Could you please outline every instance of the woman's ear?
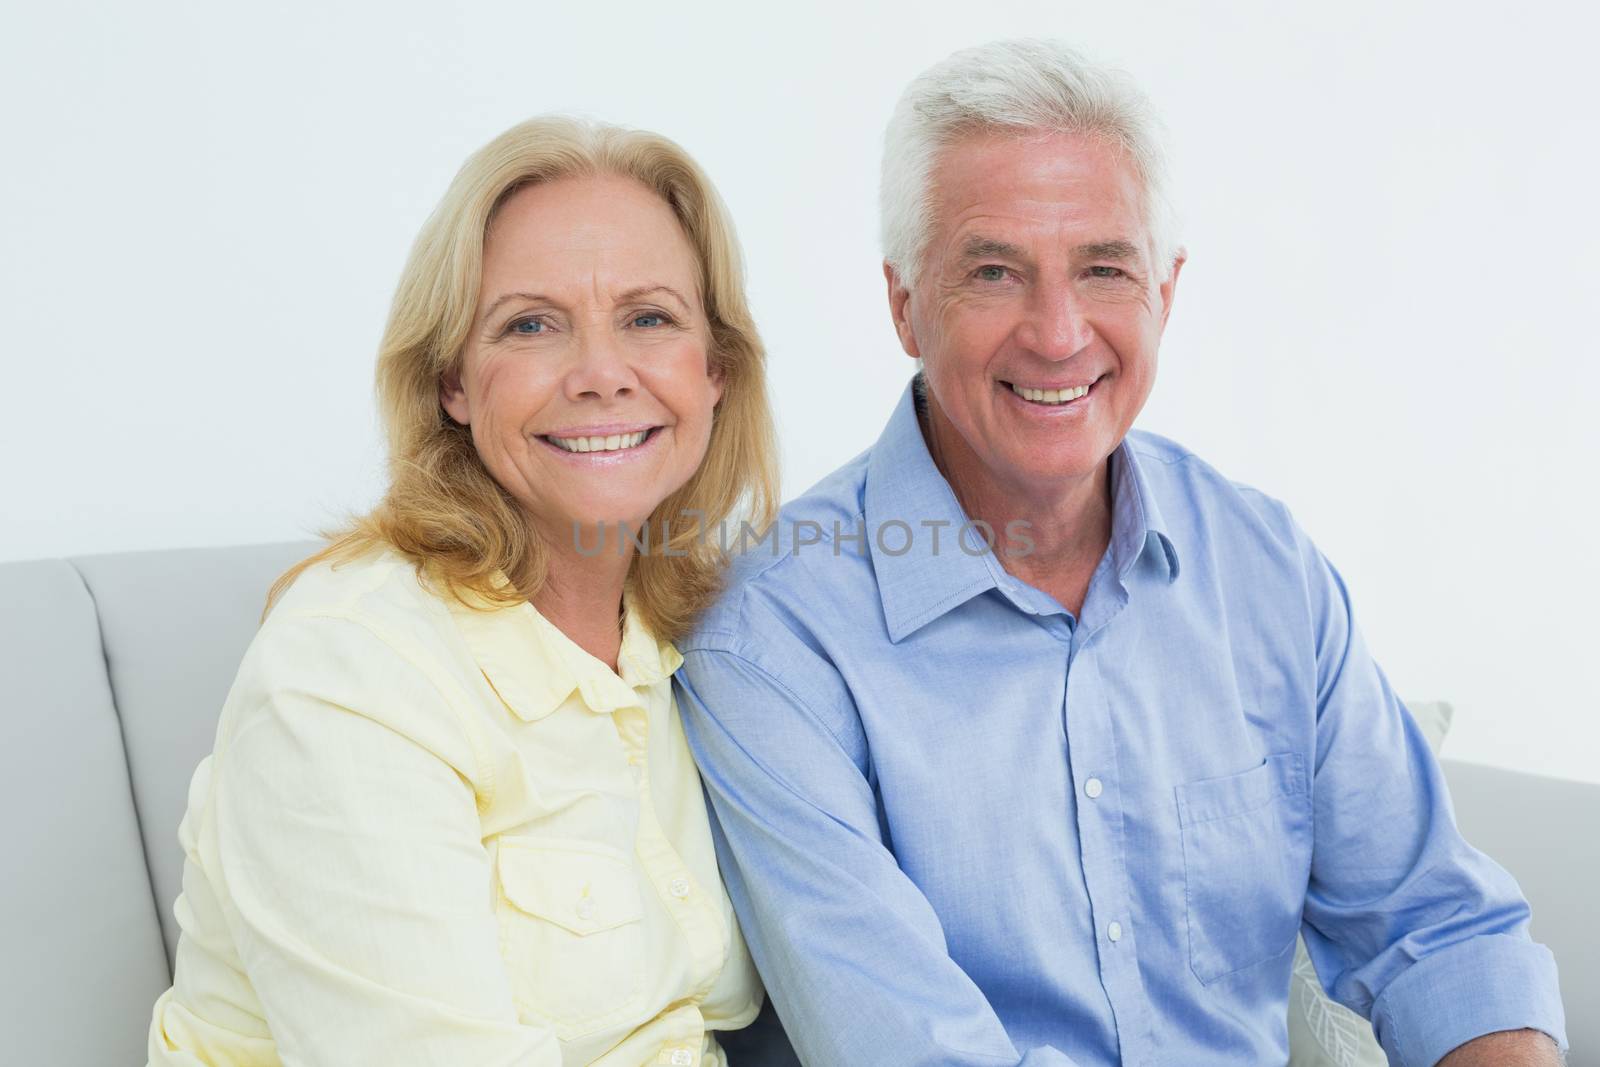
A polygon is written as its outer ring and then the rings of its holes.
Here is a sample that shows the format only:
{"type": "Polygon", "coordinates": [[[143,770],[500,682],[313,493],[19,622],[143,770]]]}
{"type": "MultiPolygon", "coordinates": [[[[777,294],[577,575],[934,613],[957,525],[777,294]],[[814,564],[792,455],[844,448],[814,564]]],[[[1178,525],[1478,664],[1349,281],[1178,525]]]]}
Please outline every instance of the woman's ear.
{"type": "Polygon", "coordinates": [[[439,386],[440,405],[453,420],[462,425],[470,425],[470,408],[465,390],[461,382],[461,372],[459,363],[441,375],[439,386]]]}
{"type": "Polygon", "coordinates": [[[714,392],[713,408],[717,407],[725,396],[726,376],[723,368],[713,363],[708,373],[708,378],[712,385],[714,392]]]}

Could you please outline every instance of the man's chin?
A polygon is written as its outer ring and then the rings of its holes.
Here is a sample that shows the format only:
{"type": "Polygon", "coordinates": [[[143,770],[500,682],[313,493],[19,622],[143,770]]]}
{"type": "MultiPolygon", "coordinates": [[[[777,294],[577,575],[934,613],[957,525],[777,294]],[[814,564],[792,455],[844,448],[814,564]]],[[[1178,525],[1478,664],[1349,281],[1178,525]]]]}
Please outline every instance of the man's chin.
{"type": "Polygon", "coordinates": [[[1046,493],[1053,487],[1065,487],[1093,476],[1103,468],[1109,449],[1103,455],[1097,450],[1074,449],[1048,452],[1038,451],[1007,457],[1002,466],[991,468],[990,473],[998,485],[1016,486],[1024,491],[1046,493]]]}

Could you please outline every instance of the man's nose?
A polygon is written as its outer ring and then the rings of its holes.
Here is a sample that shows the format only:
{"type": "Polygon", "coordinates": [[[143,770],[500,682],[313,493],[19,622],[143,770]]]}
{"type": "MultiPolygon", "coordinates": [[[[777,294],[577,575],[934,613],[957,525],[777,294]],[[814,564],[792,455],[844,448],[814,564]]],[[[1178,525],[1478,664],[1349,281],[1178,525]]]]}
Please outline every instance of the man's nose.
{"type": "Polygon", "coordinates": [[[627,346],[608,326],[599,324],[577,330],[574,363],[567,375],[565,385],[570,400],[591,399],[608,400],[630,396],[638,386],[638,380],[630,361],[627,346]]]}
{"type": "Polygon", "coordinates": [[[1093,339],[1094,333],[1081,298],[1070,283],[1062,282],[1037,288],[1034,292],[1027,315],[1019,331],[1018,340],[1031,350],[1048,359],[1065,359],[1086,348],[1093,339]]]}

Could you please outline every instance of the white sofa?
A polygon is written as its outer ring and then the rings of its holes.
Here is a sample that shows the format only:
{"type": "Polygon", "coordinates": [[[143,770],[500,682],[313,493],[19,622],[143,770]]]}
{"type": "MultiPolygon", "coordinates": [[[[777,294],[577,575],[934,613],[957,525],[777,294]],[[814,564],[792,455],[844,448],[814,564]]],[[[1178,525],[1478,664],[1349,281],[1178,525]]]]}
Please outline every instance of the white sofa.
{"type": "MultiPolygon", "coordinates": [[[[270,580],[314,546],[295,543],[213,549],[187,549],[0,564],[0,669],[6,702],[0,725],[5,772],[0,781],[5,906],[0,911],[0,1033],[7,1035],[5,1061],[35,1067],[108,1067],[142,1064],[151,1004],[168,985],[178,928],[172,910],[181,887],[182,856],[176,838],[192,770],[213,744],[215,718],[256,625],[270,580]]],[[[1594,885],[1600,877],[1600,787],[1445,761],[1459,822],[1468,838],[1513,871],[1534,907],[1533,934],[1553,949],[1561,970],[1574,1067],[1600,1067],[1600,929],[1594,885]]],[[[733,1056],[735,1064],[768,1060],[733,1056]]]]}

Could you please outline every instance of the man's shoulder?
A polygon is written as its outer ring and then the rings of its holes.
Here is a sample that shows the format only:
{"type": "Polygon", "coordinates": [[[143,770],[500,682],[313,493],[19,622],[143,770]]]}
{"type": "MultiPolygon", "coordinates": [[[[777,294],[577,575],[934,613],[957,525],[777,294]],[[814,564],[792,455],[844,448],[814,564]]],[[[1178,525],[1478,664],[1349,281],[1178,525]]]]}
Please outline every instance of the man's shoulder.
{"type": "Polygon", "coordinates": [[[728,528],[723,538],[731,558],[720,596],[698,621],[691,635],[679,644],[683,650],[711,647],[730,649],[730,642],[747,643],[744,639],[774,615],[783,613],[783,605],[792,599],[842,594],[871,580],[871,563],[860,535],[864,520],[863,493],[870,451],[861,453],[781,508],[776,522],[761,531],[750,527],[728,528]]]}
{"type": "Polygon", "coordinates": [[[872,453],[870,449],[862,452],[823,478],[799,496],[785,504],[781,510],[782,525],[791,525],[797,522],[816,522],[831,530],[831,523],[838,522],[843,526],[862,514],[867,471],[872,453]]]}
{"type": "Polygon", "coordinates": [[[1184,527],[1199,525],[1250,528],[1287,548],[1294,542],[1296,526],[1286,505],[1276,497],[1251,484],[1230,477],[1189,448],[1175,440],[1147,430],[1130,430],[1125,440],[1167,521],[1184,527]]]}
{"type": "Polygon", "coordinates": [[[1128,432],[1126,440],[1130,450],[1134,452],[1142,471],[1161,488],[1181,486],[1223,501],[1230,501],[1237,496],[1249,497],[1252,501],[1274,499],[1253,486],[1230,477],[1188,447],[1170,438],[1152,431],[1135,429],[1128,432]]]}

